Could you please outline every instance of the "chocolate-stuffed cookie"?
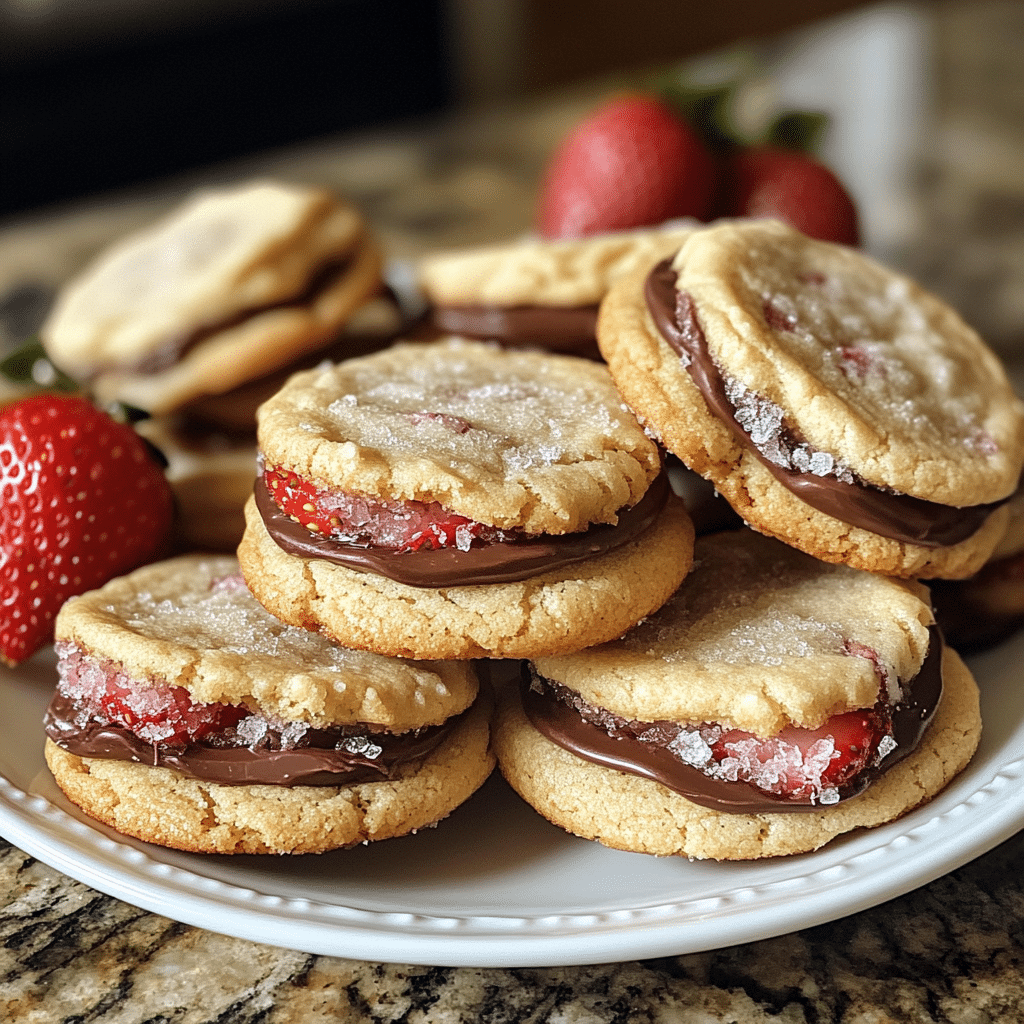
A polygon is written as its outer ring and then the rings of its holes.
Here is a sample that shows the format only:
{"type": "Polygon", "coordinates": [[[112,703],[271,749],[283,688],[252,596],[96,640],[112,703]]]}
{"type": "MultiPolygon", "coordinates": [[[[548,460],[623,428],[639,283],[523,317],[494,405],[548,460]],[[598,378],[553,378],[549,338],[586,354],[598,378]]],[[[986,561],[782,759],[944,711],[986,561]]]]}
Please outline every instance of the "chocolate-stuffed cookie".
{"type": "Polygon", "coordinates": [[[83,811],[127,835],[183,850],[222,853],[317,853],[408,833],[444,818],[484,781],[494,765],[489,749],[488,704],[468,663],[413,663],[342,649],[319,636],[278,622],[249,595],[233,557],[194,555],[156,563],[66,603],[56,626],[60,681],[46,717],[46,759],[59,786],[83,811]]]}
{"type": "Polygon", "coordinates": [[[666,600],[690,568],[693,529],[682,503],[670,493],[656,448],[618,397],[604,366],[582,359],[454,340],[433,344],[413,344],[297,375],[260,409],[258,431],[263,463],[238,556],[252,593],[282,620],[320,631],[347,646],[416,658],[518,657],[575,650],[617,636],[666,600]]]}
{"type": "Polygon", "coordinates": [[[512,786],[548,819],[578,835],[630,851],[718,859],[748,859],[812,851],[845,831],[887,823],[934,796],[969,762],[980,737],[979,694],[970,673],[933,627],[924,587],[821,562],[747,529],[698,539],[693,571],[669,603],[619,640],[570,656],[535,659],[518,697],[513,692],[498,717],[494,740],[500,767],[512,786]]]}
{"type": "Polygon", "coordinates": [[[419,284],[430,305],[430,322],[439,332],[595,357],[597,353],[595,334],[599,304],[614,279],[674,254],[696,223],[670,222],[662,227],[600,234],[583,239],[553,240],[535,238],[433,254],[424,258],[418,269],[419,284]]]}
{"type": "Polygon", "coordinates": [[[877,265],[855,250],[809,239],[776,222],[727,222],[692,233],[675,257],[653,271],[616,282],[602,306],[598,340],[620,392],[647,428],[690,467],[711,481],[748,524],[820,558],[898,576],[963,577],[979,569],[1005,531],[1008,514],[1002,504],[1016,488],[1024,455],[1024,413],[996,357],[948,306],[907,279],[877,265]]]}
{"type": "Polygon", "coordinates": [[[63,290],[39,334],[53,364],[91,388],[101,402],[120,401],[155,414],[171,411],[200,396],[223,393],[284,366],[331,341],[350,317],[381,288],[381,254],[356,210],[324,189],[262,181],[196,194],[161,221],[114,244],[63,290]]]}

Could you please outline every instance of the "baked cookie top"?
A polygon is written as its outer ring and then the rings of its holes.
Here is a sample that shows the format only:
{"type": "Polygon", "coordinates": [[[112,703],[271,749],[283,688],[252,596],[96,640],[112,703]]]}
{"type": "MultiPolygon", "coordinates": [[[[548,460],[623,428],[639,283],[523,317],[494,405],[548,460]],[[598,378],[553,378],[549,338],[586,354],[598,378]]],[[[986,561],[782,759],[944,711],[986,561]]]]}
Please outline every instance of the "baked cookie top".
{"type": "Polygon", "coordinates": [[[725,222],[691,234],[673,260],[677,291],[688,298],[738,419],[762,451],[819,475],[854,476],[872,485],[951,506],[979,505],[1004,498],[1015,489],[1024,461],[1024,408],[1015,395],[997,358],[949,306],[908,279],[877,264],[856,250],[810,239],[775,221],[725,222]],[[780,453],[780,428],[798,440],[792,451],[780,453]]]}
{"type": "Polygon", "coordinates": [[[451,339],[435,344],[403,344],[377,354],[296,374],[258,413],[259,444],[267,465],[291,470],[321,487],[351,494],[440,503],[446,510],[501,529],[519,527],[531,533],[566,533],[585,529],[589,523],[616,523],[619,510],[637,503],[661,468],[658,450],[620,399],[605,367],[583,359],[535,352],[501,350],[489,345],[451,339]]]}
{"type": "Polygon", "coordinates": [[[587,701],[629,720],[722,723],[763,736],[775,735],[789,724],[814,729],[834,714],[874,705],[879,696],[880,675],[892,701],[899,699],[899,686],[917,675],[927,652],[932,614],[924,587],[821,561],[747,529],[698,538],[693,569],[664,606],[618,640],[572,655],[536,659],[538,673],[579,693],[587,701]]]}
{"type": "Polygon", "coordinates": [[[531,237],[507,243],[436,253],[424,258],[418,268],[419,285],[431,302],[441,305],[487,305],[500,306],[537,305],[573,307],[598,304],[614,279],[674,254],[696,225],[680,221],[654,228],[598,234],[585,239],[549,240],[531,237]]]}
{"type": "Polygon", "coordinates": [[[237,315],[296,297],[308,287],[311,276],[331,261],[343,258],[357,245],[363,233],[363,220],[353,208],[323,189],[260,180],[239,187],[199,192],[159,222],[117,242],[62,291],[40,334],[53,361],[75,378],[88,379],[100,370],[118,366],[139,367],[193,333],[230,320],[237,315]]]}
{"type": "Polygon", "coordinates": [[[189,555],[144,567],[64,604],[56,624],[56,641],[73,643],[89,656],[115,663],[132,679],[184,687],[195,701],[243,704],[255,711],[318,726],[361,723],[378,724],[399,732],[441,722],[469,706],[477,692],[477,681],[468,663],[398,660],[338,646],[312,631],[283,624],[264,609],[247,590],[234,557],[189,555]]]}

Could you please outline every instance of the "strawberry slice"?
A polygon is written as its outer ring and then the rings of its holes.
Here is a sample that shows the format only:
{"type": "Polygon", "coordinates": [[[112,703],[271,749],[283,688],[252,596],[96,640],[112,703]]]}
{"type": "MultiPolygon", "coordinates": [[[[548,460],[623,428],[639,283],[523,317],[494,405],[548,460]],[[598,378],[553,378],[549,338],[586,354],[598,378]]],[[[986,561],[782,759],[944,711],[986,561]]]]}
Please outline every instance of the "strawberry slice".
{"type": "Polygon", "coordinates": [[[467,550],[475,538],[486,541],[502,538],[504,532],[451,512],[436,502],[379,500],[322,489],[290,470],[279,467],[267,467],[264,472],[265,483],[276,504],[287,514],[312,532],[341,541],[383,547],[399,552],[452,547],[467,550]]]}
{"type": "Polygon", "coordinates": [[[163,470],[153,459],[147,446],[130,426],[118,423],[79,396],[46,394],[24,399],[0,409],[0,628],[0,659],[12,665],[24,660],[52,638],[53,619],[65,599],[98,586],[154,557],[167,540],[172,523],[173,501],[163,470]]]}
{"type": "Polygon", "coordinates": [[[111,661],[91,659],[73,643],[59,641],[56,646],[59,659],[60,693],[72,700],[91,718],[120,725],[146,742],[174,744],[186,744],[212,732],[222,731],[235,725],[249,713],[245,707],[194,702],[186,689],[165,683],[144,685],[132,679],[111,661]]]}
{"type": "Polygon", "coordinates": [[[726,730],[711,746],[715,774],[751,783],[768,792],[792,798],[822,798],[826,791],[838,789],[851,780],[871,762],[882,738],[887,732],[886,716],[874,708],[847,712],[834,716],[817,729],[785,728],[778,735],[765,739],[740,730],[726,730]]]}

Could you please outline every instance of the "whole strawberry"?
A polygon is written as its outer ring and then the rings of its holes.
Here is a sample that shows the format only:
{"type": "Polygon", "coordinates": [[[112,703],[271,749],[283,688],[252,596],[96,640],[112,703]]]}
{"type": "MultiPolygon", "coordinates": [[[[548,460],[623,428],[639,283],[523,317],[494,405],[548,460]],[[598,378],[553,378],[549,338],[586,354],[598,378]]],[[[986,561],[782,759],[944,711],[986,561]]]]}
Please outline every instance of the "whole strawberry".
{"type": "Polygon", "coordinates": [[[48,394],[24,399],[0,409],[0,659],[12,665],[24,660],[52,638],[54,616],[67,598],[96,587],[153,556],[169,536],[173,511],[171,493],[161,467],[154,461],[146,445],[130,426],[118,423],[80,397],[48,394]]]}
{"type": "Polygon", "coordinates": [[[537,219],[538,231],[547,238],[581,237],[601,232],[652,225],[677,217],[704,218],[709,212],[715,188],[715,165],[711,154],[690,126],[661,101],[648,95],[628,95],[611,100],[574,128],[565,138],[550,161],[540,192],[537,219]]]}
{"type": "Polygon", "coordinates": [[[726,162],[723,215],[778,219],[784,221],[810,237],[855,246],[859,244],[858,214],[852,199],[836,175],[823,164],[803,153],[766,146],[753,146],[736,150],[726,162]]]}

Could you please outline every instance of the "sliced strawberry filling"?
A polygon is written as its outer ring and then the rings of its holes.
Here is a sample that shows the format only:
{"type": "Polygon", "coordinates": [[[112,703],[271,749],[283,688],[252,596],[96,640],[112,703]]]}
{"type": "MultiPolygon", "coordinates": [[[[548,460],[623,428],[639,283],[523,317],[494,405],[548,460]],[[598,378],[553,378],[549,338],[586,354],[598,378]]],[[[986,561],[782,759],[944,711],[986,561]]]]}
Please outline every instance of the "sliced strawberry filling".
{"type": "MultiPolygon", "coordinates": [[[[524,681],[524,706],[533,723],[552,740],[582,756],[610,766],[655,778],[701,803],[701,787],[693,784],[694,772],[720,784],[740,783],[753,786],[773,800],[792,806],[830,805],[859,790],[866,770],[874,769],[902,743],[911,750],[914,740],[904,731],[898,745],[894,716],[903,707],[901,689],[874,649],[858,641],[846,640],[842,649],[847,656],[868,659],[878,681],[878,699],[874,706],[835,714],[816,729],[788,726],[772,737],[763,737],[714,722],[687,724],[664,720],[649,722],[625,719],[590,703],[569,688],[531,673],[524,681]]],[[[928,721],[928,710],[914,705],[909,712],[920,721],[928,721]]]]}
{"type": "Polygon", "coordinates": [[[684,760],[716,780],[747,782],[766,792],[790,799],[808,799],[812,802],[833,803],[839,800],[839,790],[891,749],[891,708],[886,699],[889,691],[889,676],[877,651],[859,641],[848,639],[842,644],[845,655],[870,661],[879,683],[879,701],[871,708],[859,709],[834,715],[816,729],[789,726],[773,737],[758,737],[750,733],[713,724],[685,729],[671,744],[684,760]]]}
{"type": "Polygon", "coordinates": [[[834,716],[816,730],[789,726],[775,736],[766,739],[738,729],[726,729],[714,724],[682,730],[669,746],[682,759],[710,777],[723,781],[749,783],[766,792],[790,799],[805,798],[826,804],[838,801],[840,788],[851,781],[884,751],[884,740],[889,731],[887,717],[881,704],[874,708],[852,711],[834,716]]]}
{"type": "Polygon", "coordinates": [[[467,518],[447,510],[437,502],[380,500],[321,488],[292,471],[279,467],[265,467],[264,481],[274,501],[283,512],[312,532],[343,542],[385,548],[398,552],[454,547],[464,551],[469,549],[474,541],[489,542],[512,539],[515,531],[505,531],[467,518]]]}
{"type": "Polygon", "coordinates": [[[167,684],[141,685],[111,662],[91,658],[73,644],[64,642],[56,644],[59,659],[60,693],[76,702],[84,716],[122,726],[147,743],[186,744],[209,734],[230,729],[251,714],[243,707],[212,703],[194,702],[185,688],[167,684]]]}

